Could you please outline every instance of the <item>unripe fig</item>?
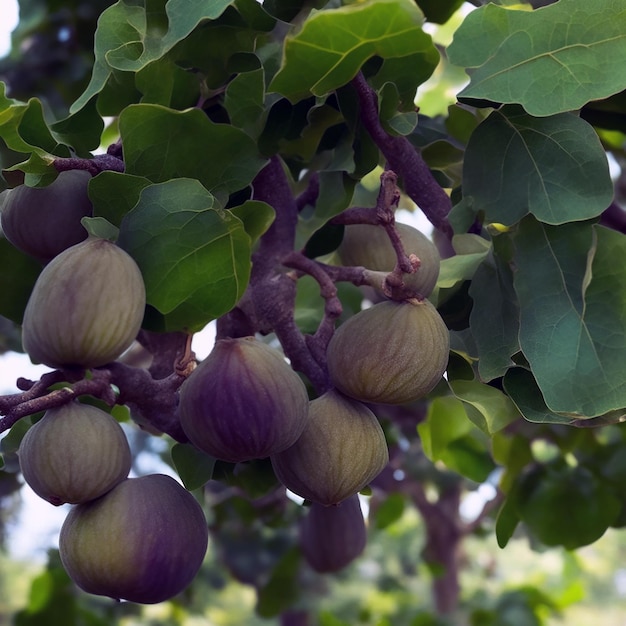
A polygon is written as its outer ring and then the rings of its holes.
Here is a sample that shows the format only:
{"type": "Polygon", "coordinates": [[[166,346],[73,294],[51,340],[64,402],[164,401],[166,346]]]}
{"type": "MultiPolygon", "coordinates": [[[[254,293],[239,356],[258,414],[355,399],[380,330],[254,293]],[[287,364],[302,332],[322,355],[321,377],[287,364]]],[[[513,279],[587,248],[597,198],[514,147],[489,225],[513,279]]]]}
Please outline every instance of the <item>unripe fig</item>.
{"type": "MultiPolygon", "coordinates": [[[[395,268],[397,261],[397,255],[384,228],[375,225],[359,224],[352,224],[345,227],[343,240],[337,251],[343,265],[348,266],[363,266],[370,270],[390,272],[395,268]]],[[[420,259],[420,266],[415,273],[403,274],[403,281],[407,287],[424,297],[428,297],[433,290],[438,278],[440,267],[440,259],[438,251],[434,243],[424,234],[410,225],[396,222],[395,226],[407,255],[414,254],[420,259]]]]}
{"type": "Polygon", "coordinates": [[[362,311],[350,318],[337,329],[329,343],[327,353],[329,374],[334,385],[348,396],[368,403],[401,404],[411,402],[427,395],[440,380],[447,366],[449,355],[449,331],[435,307],[427,300],[411,300],[404,302],[388,301],[382,302],[362,311]]]}
{"type": "Polygon", "coordinates": [[[128,478],[99,499],[73,507],[62,526],[59,539],[60,556],[64,567],[71,578],[80,588],[89,593],[146,604],[158,603],[173,597],[187,587],[196,575],[203,561],[208,541],[208,528],[202,509],[193,496],[171,477],[159,473],[135,478],[128,478]]]}
{"type": "Polygon", "coordinates": [[[311,568],[320,573],[336,572],[344,568],[361,554],[366,546],[367,534],[364,517],[362,513],[358,494],[354,494],[337,506],[324,506],[315,502],[310,506],[307,515],[302,521],[299,528],[299,541],[303,555],[311,568]]]}
{"type": "Polygon", "coordinates": [[[191,374],[180,389],[179,415],[183,430],[193,445],[218,459],[232,463],[267,457],[292,445],[302,433],[308,419],[308,397],[305,385],[279,352],[253,337],[218,340],[210,354],[191,374]]]}
{"type": "Polygon", "coordinates": [[[271,457],[272,465],[277,476],[284,486],[303,498],[325,505],[336,505],[363,489],[389,463],[388,450],[384,433],[375,415],[364,405],[344,396],[334,389],[311,401],[307,426],[298,441],[288,449],[271,457]]]}
{"type": "Polygon", "coordinates": [[[43,417],[29,429],[21,442],[18,452],[20,466],[25,480],[37,495],[55,505],[86,502],[104,494],[127,477],[131,467],[131,452],[125,434],[116,420],[109,414],[95,407],[77,402],[71,402],[65,405],[47,410],[43,417]]]}
{"type": "Polygon", "coordinates": [[[91,216],[94,209],[86,191],[91,175],[85,170],[72,170],[59,173],[56,179],[47,187],[37,188],[22,185],[11,190],[8,195],[0,214],[2,229],[6,238],[16,247],[26,253],[44,262],[48,262],[62,251],[86,239],[89,234],[81,224],[82,217],[91,216]]]}
{"type": "Polygon", "coordinates": [[[87,368],[100,366],[115,360],[133,343],[142,323],[145,305],[145,288],[140,270],[130,255],[110,241],[90,236],[87,240],[69,248],[53,259],[44,269],[37,279],[24,313],[22,341],[24,348],[34,363],[42,363],[54,368],[81,366],[87,368]]]}

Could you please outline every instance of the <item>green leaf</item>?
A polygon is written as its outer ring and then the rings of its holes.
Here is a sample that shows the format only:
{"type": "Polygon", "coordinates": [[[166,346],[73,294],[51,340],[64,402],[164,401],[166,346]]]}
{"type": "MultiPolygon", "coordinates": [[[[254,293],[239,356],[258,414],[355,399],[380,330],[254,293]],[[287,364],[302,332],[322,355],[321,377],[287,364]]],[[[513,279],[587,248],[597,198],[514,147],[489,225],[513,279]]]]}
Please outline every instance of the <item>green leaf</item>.
{"type": "Polygon", "coordinates": [[[377,508],[375,514],[375,527],[378,529],[384,529],[386,528],[402,517],[405,507],[405,497],[399,493],[390,493],[377,508]]]}
{"type": "Polygon", "coordinates": [[[420,423],[417,428],[422,444],[423,450],[427,457],[433,461],[440,460],[449,444],[471,432],[473,428],[472,424],[468,419],[463,403],[453,397],[435,397],[429,406],[426,420],[420,423]]]}
{"type": "Polygon", "coordinates": [[[216,459],[199,450],[190,444],[185,444],[175,443],[171,449],[171,455],[174,466],[186,489],[191,491],[201,487],[212,478],[214,468],[216,459]]]}
{"type": "Polygon", "coordinates": [[[298,577],[298,571],[300,564],[300,550],[294,547],[288,550],[282,557],[273,570],[267,584],[258,590],[256,611],[263,618],[274,617],[288,608],[296,601],[300,594],[301,586],[298,577]]]}
{"type": "Polygon", "coordinates": [[[82,217],[81,222],[89,235],[103,239],[106,239],[110,241],[116,241],[119,234],[119,229],[109,221],[102,217],[82,217]]]}
{"type": "Polygon", "coordinates": [[[349,82],[357,73],[366,60],[376,55],[384,59],[411,56],[415,66],[429,68],[431,74],[438,62],[439,55],[432,42],[431,37],[422,31],[423,14],[412,0],[367,0],[335,9],[312,12],[298,33],[286,39],[283,65],[270,84],[269,90],[281,93],[294,103],[312,94],[320,97],[349,82]]]}
{"type": "Polygon", "coordinates": [[[275,218],[275,211],[269,204],[259,201],[249,200],[241,205],[233,207],[228,209],[231,213],[241,220],[245,230],[253,244],[266,232],[273,222],[275,218]]]}
{"type": "Polygon", "coordinates": [[[240,128],[252,137],[258,137],[262,131],[266,118],[266,112],[264,107],[265,83],[264,71],[261,67],[257,69],[239,73],[229,82],[224,95],[224,104],[232,124],[240,128]]]}
{"type": "Polygon", "coordinates": [[[520,345],[550,410],[568,417],[582,419],[596,417],[626,407],[626,362],[623,357],[626,350],[626,268],[614,260],[626,255],[626,240],[621,233],[587,223],[569,224],[554,228],[529,219],[523,222],[515,239],[516,253],[515,287],[520,301],[520,345]]]}
{"type": "Polygon", "coordinates": [[[467,280],[471,279],[479,266],[489,253],[492,245],[489,241],[477,235],[466,233],[453,236],[452,243],[455,252],[453,256],[441,260],[440,271],[437,282],[437,288],[441,290],[448,290],[467,280]]]}
{"type": "Polygon", "coordinates": [[[210,321],[229,311],[237,302],[247,287],[250,273],[250,239],[241,221],[234,215],[215,206],[215,199],[198,181],[191,179],[177,179],[146,187],[142,192],[138,203],[123,219],[118,243],[132,255],[140,267],[146,286],[147,302],[164,315],[166,329],[194,332],[201,329],[210,321]]]}
{"type": "Polygon", "coordinates": [[[96,105],[96,99],[92,98],[82,110],[61,120],[51,125],[51,129],[55,137],[60,141],[71,146],[78,156],[85,158],[90,157],[90,152],[98,148],[104,127],[104,122],[97,110],[96,105]]]}
{"type": "Polygon", "coordinates": [[[447,50],[449,59],[453,64],[467,68],[471,83],[459,93],[459,99],[485,99],[501,103],[520,103],[530,115],[545,116],[581,108],[587,102],[605,98],[626,88],[626,68],[620,60],[626,56],[626,16],[622,2],[614,0],[561,0],[553,4],[533,12],[509,10],[491,3],[469,14],[455,33],[454,40],[447,50]]]}
{"type": "Polygon", "coordinates": [[[41,264],[32,258],[18,250],[4,238],[0,235],[0,268],[10,268],[10,271],[0,271],[0,292],[2,296],[0,300],[0,315],[5,317],[21,325],[25,308],[37,278],[42,269],[41,264]]]}
{"type": "Polygon", "coordinates": [[[202,110],[196,109],[179,112],[158,105],[141,104],[128,106],[120,116],[119,122],[127,173],[148,178],[153,182],[162,182],[175,178],[196,178],[214,195],[222,196],[241,189],[249,184],[266,162],[259,155],[255,142],[244,132],[230,125],[212,123],[202,110]]]}
{"type": "Polygon", "coordinates": [[[417,0],[417,3],[425,15],[426,19],[430,22],[434,22],[440,24],[444,24],[463,3],[463,0],[417,0]]]}
{"type": "Polygon", "coordinates": [[[449,383],[451,389],[456,397],[464,403],[466,412],[471,421],[484,432],[491,435],[497,432],[509,424],[521,417],[515,405],[506,395],[496,388],[477,381],[463,380],[454,380],[449,383]]]}
{"type": "Polygon", "coordinates": [[[218,18],[233,0],[208,0],[202,3],[195,0],[147,0],[146,7],[128,4],[121,0],[100,14],[94,42],[95,61],[91,79],[85,91],[71,107],[71,113],[75,113],[85,106],[92,97],[102,91],[114,70],[121,70],[125,72],[137,72],[163,56],[179,42],[186,38],[202,20],[218,18]]]}
{"type": "Polygon", "coordinates": [[[555,224],[588,219],[599,215],[612,201],[613,187],[609,174],[606,154],[594,129],[578,116],[566,113],[544,118],[534,118],[526,114],[518,107],[505,107],[494,112],[476,128],[470,139],[466,152],[463,175],[463,196],[471,199],[475,209],[484,211],[487,221],[513,225],[529,213],[545,223],[555,224]]]}
{"type": "Polygon", "coordinates": [[[147,178],[109,171],[105,171],[92,178],[89,182],[88,190],[89,196],[94,206],[94,216],[104,217],[110,222],[119,226],[124,216],[137,204],[142,190],[152,183],[147,178]]]}

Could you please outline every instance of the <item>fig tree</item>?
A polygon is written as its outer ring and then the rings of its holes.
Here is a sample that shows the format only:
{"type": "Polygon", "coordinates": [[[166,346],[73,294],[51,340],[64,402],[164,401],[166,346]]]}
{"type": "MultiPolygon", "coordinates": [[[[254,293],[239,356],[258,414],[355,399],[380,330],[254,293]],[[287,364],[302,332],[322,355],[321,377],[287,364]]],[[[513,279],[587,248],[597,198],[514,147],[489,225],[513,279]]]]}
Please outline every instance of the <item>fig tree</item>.
{"type": "Polygon", "coordinates": [[[5,236],[14,246],[26,253],[44,262],[48,262],[65,249],[86,239],[88,234],[81,222],[82,217],[92,216],[93,207],[87,193],[87,188],[91,175],[83,170],[72,170],[59,173],[56,179],[46,187],[38,188],[20,185],[9,192],[0,215],[2,229],[5,236]]]}
{"type": "MultiPolygon", "coordinates": [[[[375,225],[359,224],[352,224],[345,227],[343,239],[337,251],[343,265],[362,266],[375,271],[391,272],[395,268],[397,261],[397,255],[384,228],[375,225]]],[[[423,297],[428,297],[433,290],[438,279],[440,267],[440,259],[438,251],[434,243],[419,230],[409,225],[397,222],[395,225],[406,254],[414,254],[420,259],[420,267],[413,274],[403,274],[403,280],[405,285],[423,297]]]]}
{"type": "Polygon", "coordinates": [[[427,300],[411,300],[405,302],[387,301],[379,303],[354,315],[337,329],[329,343],[327,353],[329,374],[334,385],[345,394],[364,402],[390,404],[403,404],[422,398],[430,392],[440,380],[447,366],[449,355],[449,331],[435,307],[427,300]]]}
{"type": "Polygon", "coordinates": [[[365,523],[357,493],[336,506],[325,506],[313,502],[306,515],[301,522],[299,529],[299,541],[304,558],[312,569],[320,573],[336,572],[344,568],[361,554],[366,546],[367,534],[365,523]]]}
{"type": "Polygon", "coordinates": [[[86,502],[102,495],[126,478],[131,468],[131,452],[125,434],[116,420],[109,414],[93,406],[76,402],[71,402],[62,406],[47,410],[43,417],[30,428],[22,440],[18,452],[20,466],[24,479],[37,495],[55,505],[86,502]]]}
{"type": "Polygon", "coordinates": [[[253,337],[218,340],[210,353],[191,374],[180,389],[179,415],[183,430],[193,445],[218,459],[233,463],[270,456],[291,446],[302,433],[308,419],[308,397],[305,385],[279,352],[253,337]]]}
{"type": "Polygon", "coordinates": [[[140,270],[130,255],[110,241],[90,236],[87,240],[69,248],[54,258],[39,275],[25,309],[22,332],[23,347],[34,363],[42,363],[54,368],[78,366],[87,368],[100,366],[115,360],[131,345],[141,327],[145,305],[145,288],[140,270]]]}
{"type": "Polygon", "coordinates": [[[103,496],[90,502],[73,506],[60,530],[59,551],[64,568],[75,583],[88,593],[145,604],[153,604],[172,598],[188,586],[198,572],[204,558],[208,541],[208,527],[201,507],[192,495],[171,477],[159,473],[125,480],[103,496]]]}
{"type": "Polygon", "coordinates": [[[271,456],[272,465],[277,476],[284,486],[303,498],[325,505],[335,505],[358,492],[382,471],[389,459],[385,435],[376,417],[371,410],[361,403],[346,397],[334,389],[311,401],[308,422],[304,431],[296,443],[284,451],[271,456]]]}

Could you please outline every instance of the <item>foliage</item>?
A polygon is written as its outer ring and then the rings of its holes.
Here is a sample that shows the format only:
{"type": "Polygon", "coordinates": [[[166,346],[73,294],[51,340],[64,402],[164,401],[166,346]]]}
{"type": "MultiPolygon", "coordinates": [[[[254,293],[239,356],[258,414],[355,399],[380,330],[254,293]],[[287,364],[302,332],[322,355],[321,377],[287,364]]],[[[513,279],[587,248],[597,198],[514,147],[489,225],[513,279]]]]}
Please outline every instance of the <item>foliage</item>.
{"type": "MultiPolygon", "coordinates": [[[[0,154],[4,187],[48,185],[62,170],[87,169],[94,216],[89,229],[107,223],[140,267],[146,286],[148,304],[137,348],[139,367],[124,359],[89,372],[54,370],[37,382],[20,380],[20,393],[0,398],[4,474],[14,479],[19,470],[15,452],[32,416],[64,398],[91,396],[101,404],[128,406],[129,421],[164,439],[172,449],[164,458],[204,503],[213,540],[211,562],[199,578],[224,571],[255,590],[259,617],[281,616],[282,624],[303,624],[325,589],[302,558],[295,529],[307,510],[286,498],[267,459],[233,465],[201,454],[187,443],[176,415],[176,392],[187,374],[179,368],[188,337],[215,321],[218,337],[257,335],[284,352],[315,398],[329,388],[325,352],[336,325],[355,315],[380,285],[364,268],[340,266],[335,253],[347,223],[385,224],[394,241],[393,212],[398,204],[428,218],[443,261],[436,289],[430,297],[450,331],[451,350],[446,376],[425,398],[401,406],[371,405],[385,431],[391,463],[371,484],[370,533],[382,536],[409,508],[417,510],[424,524],[421,563],[432,575],[432,603],[397,608],[403,624],[444,624],[461,616],[475,624],[540,624],[561,606],[537,588],[522,587],[474,606],[460,587],[459,546],[492,522],[498,544],[507,548],[514,536],[525,535],[534,547],[575,550],[624,525],[626,378],[626,280],[622,174],[611,176],[609,162],[624,164],[626,14],[618,0],[562,0],[552,3],[475,2],[476,9],[461,19],[458,0],[304,0],[210,0],[153,0],[105,2],[22,0],[22,21],[14,36],[14,54],[0,64],[0,154]],[[443,115],[429,116],[415,108],[415,93],[429,83],[442,88],[453,65],[468,73],[443,115]],[[487,480],[497,485],[497,495],[470,523],[460,518],[461,496],[487,480]],[[424,20],[447,26],[460,22],[449,45],[436,45],[424,20]],[[62,56],[52,73],[46,55],[62,56]]],[[[19,349],[16,331],[41,266],[0,238],[0,348],[19,349]]],[[[30,606],[15,616],[15,623],[100,623],[110,606],[85,618],[54,559],[35,584],[30,606]]],[[[372,623],[369,615],[347,615],[319,613],[319,624],[372,623]]],[[[201,613],[197,581],[175,603],[201,613]]],[[[400,243],[395,277],[414,270],[400,243]]],[[[401,301],[407,293],[392,291],[388,276],[385,295],[401,301]]]]}

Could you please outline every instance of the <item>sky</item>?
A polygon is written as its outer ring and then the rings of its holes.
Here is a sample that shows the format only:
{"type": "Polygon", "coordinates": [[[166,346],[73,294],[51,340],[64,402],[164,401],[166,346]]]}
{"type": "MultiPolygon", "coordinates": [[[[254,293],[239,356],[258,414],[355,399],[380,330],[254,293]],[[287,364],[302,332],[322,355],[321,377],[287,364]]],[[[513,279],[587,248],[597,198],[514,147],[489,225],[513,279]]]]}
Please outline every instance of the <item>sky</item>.
{"type": "Polygon", "coordinates": [[[1,0],[0,15],[0,57],[6,56],[10,48],[10,34],[17,24],[18,20],[18,7],[17,0],[1,0]]]}

